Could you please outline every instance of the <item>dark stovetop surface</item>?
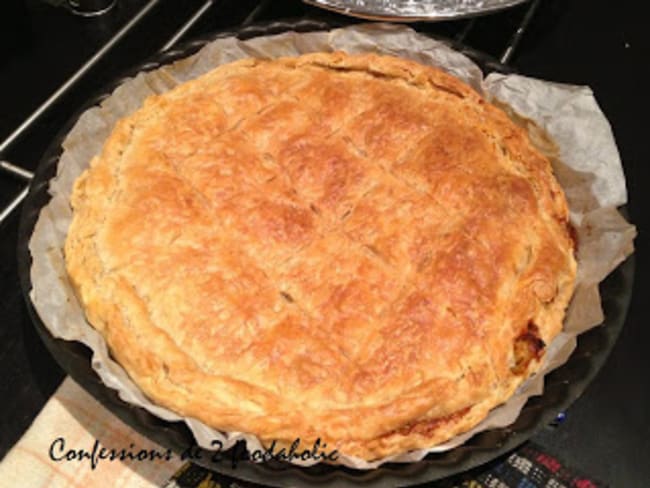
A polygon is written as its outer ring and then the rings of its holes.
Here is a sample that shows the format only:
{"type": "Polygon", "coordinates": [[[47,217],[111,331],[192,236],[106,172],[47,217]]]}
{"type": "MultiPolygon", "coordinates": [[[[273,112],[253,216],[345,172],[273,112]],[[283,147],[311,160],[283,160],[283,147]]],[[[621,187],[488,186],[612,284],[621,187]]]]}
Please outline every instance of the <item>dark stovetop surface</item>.
{"type": "MultiPolygon", "coordinates": [[[[650,478],[647,454],[650,450],[650,380],[645,376],[650,369],[650,331],[642,298],[647,285],[647,220],[642,210],[650,202],[642,189],[642,168],[650,159],[645,139],[650,102],[643,71],[650,56],[650,45],[639,1],[622,0],[613,4],[606,0],[543,0],[511,64],[523,74],[560,82],[590,85],[613,127],[623,159],[630,195],[629,214],[638,228],[636,285],[626,325],[608,362],[586,392],[567,412],[567,420],[558,427],[548,427],[533,439],[562,460],[614,486],[646,487],[650,478]]],[[[0,141],[4,138],[145,4],[146,0],[119,0],[117,9],[98,19],[82,19],[38,0],[8,0],[0,5],[0,141]]],[[[64,376],[42,345],[27,316],[17,276],[15,250],[19,215],[17,211],[0,229],[0,399],[0,459],[27,428],[64,376]]],[[[157,51],[205,1],[201,0],[161,0],[67,95],[41,118],[2,158],[32,170],[62,123],[93,93],[105,83],[157,51]]],[[[501,52],[526,7],[478,20],[465,42],[495,55],[501,52]]],[[[188,33],[188,37],[241,24],[259,2],[254,0],[217,1],[188,33]]],[[[292,0],[269,2],[258,13],[259,20],[308,15],[322,18],[330,16],[292,0]]],[[[21,183],[0,172],[0,208],[21,188],[21,183]]],[[[444,23],[425,30],[448,36],[456,35],[466,23],[444,23]]]]}

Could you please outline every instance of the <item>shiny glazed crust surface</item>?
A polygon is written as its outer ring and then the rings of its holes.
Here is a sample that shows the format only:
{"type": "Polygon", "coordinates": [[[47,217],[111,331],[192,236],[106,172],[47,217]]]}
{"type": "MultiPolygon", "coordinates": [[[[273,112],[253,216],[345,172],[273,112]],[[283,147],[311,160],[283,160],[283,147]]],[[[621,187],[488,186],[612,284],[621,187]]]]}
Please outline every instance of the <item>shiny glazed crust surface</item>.
{"type": "Polygon", "coordinates": [[[90,323],[104,335],[114,357],[153,401],[221,430],[253,433],[265,442],[322,439],[331,449],[369,460],[443,442],[477,424],[539,368],[547,344],[560,332],[566,307],[573,293],[576,269],[566,201],[547,160],[529,142],[526,133],[464,83],[439,70],[394,57],[321,53],[274,60],[243,60],[220,67],[165,94],[147,99],[142,108],[118,123],[103,150],[76,182],[71,201],[75,213],[65,245],[67,270],[90,323]]]}

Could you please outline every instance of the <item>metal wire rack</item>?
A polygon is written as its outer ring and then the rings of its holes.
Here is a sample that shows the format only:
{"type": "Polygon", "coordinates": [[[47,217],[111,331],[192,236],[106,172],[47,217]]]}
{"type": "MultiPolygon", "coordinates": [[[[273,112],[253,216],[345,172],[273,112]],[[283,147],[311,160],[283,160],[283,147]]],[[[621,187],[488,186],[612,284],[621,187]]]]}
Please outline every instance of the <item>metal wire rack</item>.
{"type": "MultiPolygon", "coordinates": [[[[104,44],[73,74],[0,143],[0,177],[16,179],[22,183],[22,188],[0,212],[0,226],[18,209],[28,193],[29,185],[34,175],[31,171],[5,160],[5,156],[13,145],[28,132],[44,113],[70,91],[80,79],[108,54],[110,50],[136,26],[162,0],[149,0],[133,17],[104,44]]],[[[520,20],[498,58],[498,64],[505,68],[509,65],[542,0],[529,0],[520,20]]],[[[217,8],[222,4],[212,0],[205,0],[162,46],[160,51],[167,51],[177,44],[205,14],[213,8],[217,8]]],[[[481,16],[468,20],[459,20],[457,31],[452,40],[455,47],[474,48],[465,45],[465,41],[478,24],[484,21],[481,16]]],[[[271,0],[261,0],[246,16],[241,25],[246,26],[255,22],[268,12],[272,4],[271,0]]]]}

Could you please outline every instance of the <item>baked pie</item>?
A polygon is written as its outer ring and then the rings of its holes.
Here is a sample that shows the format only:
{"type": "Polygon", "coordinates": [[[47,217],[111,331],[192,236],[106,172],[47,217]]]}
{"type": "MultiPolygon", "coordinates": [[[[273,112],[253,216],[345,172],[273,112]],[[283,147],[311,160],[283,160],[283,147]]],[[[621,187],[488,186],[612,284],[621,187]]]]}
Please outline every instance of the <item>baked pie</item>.
{"type": "Polygon", "coordinates": [[[546,347],[561,330],[564,314],[573,292],[576,268],[566,200],[547,159],[532,146],[525,131],[464,83],[440,70],[396,57],[335,52],[272,60],[246,59],[223,66],[145,102],[141,109],[118,122],[102,151],[75,183],[71,201],[74,214],[65,245],[66,267],[89,322],[105,337],[111,352],[145,394],[155,402],[220,430],[253,433],[266,443],[314,442],[318,437],[341,453],[369,460],[441,443],[475,426],[540,367],[546,347]]]}

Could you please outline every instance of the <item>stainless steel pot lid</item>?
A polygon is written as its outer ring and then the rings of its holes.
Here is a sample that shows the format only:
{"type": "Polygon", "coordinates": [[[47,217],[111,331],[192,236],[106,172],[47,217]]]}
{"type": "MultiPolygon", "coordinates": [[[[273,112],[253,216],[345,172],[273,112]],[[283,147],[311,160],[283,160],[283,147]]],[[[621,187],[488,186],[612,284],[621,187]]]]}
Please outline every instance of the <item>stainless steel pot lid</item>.
{"type": "Polygon", "coordinates": [[[303,0],[306,3],[351,16],[376,20],[401,21],[436,21],[454,19],[479,15],[504,9],[522,3],[528,0],[303,0]]]}

